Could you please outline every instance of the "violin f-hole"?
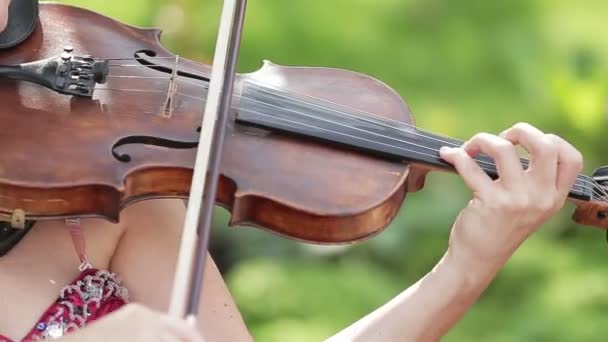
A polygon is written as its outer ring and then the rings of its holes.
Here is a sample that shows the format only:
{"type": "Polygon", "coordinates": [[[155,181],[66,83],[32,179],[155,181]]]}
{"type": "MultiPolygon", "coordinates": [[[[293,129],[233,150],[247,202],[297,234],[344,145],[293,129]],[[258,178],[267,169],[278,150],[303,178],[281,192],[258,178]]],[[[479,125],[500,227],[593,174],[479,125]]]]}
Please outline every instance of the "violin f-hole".
{"type": "Polygon", "coordinates": [[[197,148],[198,144],[198,141],[181,141],[158,137],[139,135],[135,136],[130,136],[124,137],[115,142],[111,148],[111,152],[114,158],[120,162],[127,163],[131,161],[132,159],[131,155],[126,153],[120,153],[116,150],[120,147],[125,145],[138,144],[153,146],[164,147],[172,149],[190,149],[197,148]]]}

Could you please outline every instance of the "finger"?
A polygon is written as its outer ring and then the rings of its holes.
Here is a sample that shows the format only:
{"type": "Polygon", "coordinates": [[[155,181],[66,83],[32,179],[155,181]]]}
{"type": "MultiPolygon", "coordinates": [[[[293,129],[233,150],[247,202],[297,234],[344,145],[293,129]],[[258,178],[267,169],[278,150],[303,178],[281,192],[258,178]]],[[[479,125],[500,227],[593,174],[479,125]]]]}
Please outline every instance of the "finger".
{"type": "Polygon", "coordinates": [[[477,193],[486,192],[494,186],[492,179],[485,173],[479,165],[464,149],[460,148],[442,147],[440,150],[440,157],[455,167],[457,171],[463,179],[465,183],[472,191],[477,193]]]}
{"type": "MultiPolygon", "coordinates": [[[[569,143],[557,135],[550,134],[549,137],[557,143],[558,147],[557,175],[556,184],[559,193],[565,196],[570,192],[577,179],[578,175],[582,172],[583,164],[583,158],[581,153],[569,143]]],[[[583,186],[591,186],[587,184],[582,184],[582,180],[578,182],[583,186]]]]}
{"type": "Polygon", "coordinates": [[[187,321],[167,317],[168,328],[172,334],[176,337],[178,341],[191,342],[204,342],[201,336],[194,326],[191,326],[187,321]]]}
{"type": "Polygon", "coordinates": [[[476,135],[463,145],[463,149],[470,155],[475,156],[482,152],[491,157],[494,161],[501,182],[508,184],[513,184],[522,178],[523,174],[522,166],[513,144],[506,140],[497,136],[485,133],[481,133],[476,135]]]}
{"type": "Polygon", "coordinates": [[[533,176],[547,184],[554,184],[557,176],[558,143],[538,129],[526,123],[518,123],[509,129],[501,133],[500,136],[514,144],[520,144],[530,153],[530,162],[529,171],[533,176]]]}
{"type": "Polygon", "coordinates": [[[168,330],[164,330],[154,336],[155,340],[153,341],[164,342],[182,342],[182,340],[178,339],[173,332],[167,331],[168,330]]]}

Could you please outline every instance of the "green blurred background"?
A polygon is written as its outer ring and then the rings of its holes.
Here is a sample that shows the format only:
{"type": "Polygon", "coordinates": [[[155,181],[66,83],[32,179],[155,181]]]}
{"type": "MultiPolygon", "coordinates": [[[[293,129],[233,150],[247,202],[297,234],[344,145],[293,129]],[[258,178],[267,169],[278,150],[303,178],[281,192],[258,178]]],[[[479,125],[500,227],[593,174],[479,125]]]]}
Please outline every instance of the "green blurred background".
{"type": "MultiPolygon", "coordinates": [[[[362,72],[383,80],[397,90],[412,107],[419,126],[464,139],[481,130],[496,133],[519,121],[525,121],[568,138],[586,155],[586,172],[608,161],[603,155],[603,129],[607,127],[607,87],[608,35],[604,35],[608,2],[601,0],[513,0],[509,1],[373,0],[250,0],[239,67],[241,73],[256,70],[264,58],[279,64],[336,67],[362,72]]],[[[432,174],[424,191],[410,196],[395,222],[382,234],[369,241],[348,247],[321,247],[304,245],[250,229],[226,229],[228,214],[218,208],[212,249],[251,331],[258,341],[318,341],[335,333],[396,295],[429,271],[445,249],[452,221],[471,196],[457,176],[432,174]]],[[[602,341],[608,318],[608,249],[601,231],[574,225],[569,218],[572,208],[567,208],[519,250],[472,310],[444,340],[449,341],[602,341]]],[[[164,27],[163,43],[181,56],[208,62],[213,52],[221,0],[72,0],[64,2],[91,8],[134,25],[164,27]]]]}

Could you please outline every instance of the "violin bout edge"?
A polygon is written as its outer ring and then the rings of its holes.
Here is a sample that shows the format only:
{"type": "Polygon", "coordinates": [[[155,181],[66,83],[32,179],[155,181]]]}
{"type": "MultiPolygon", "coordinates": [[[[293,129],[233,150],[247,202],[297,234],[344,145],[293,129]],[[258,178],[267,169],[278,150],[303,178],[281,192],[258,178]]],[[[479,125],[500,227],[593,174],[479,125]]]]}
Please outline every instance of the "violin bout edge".
{"type": "MultiPolygon", "coordinates": [[[[266,230],[291,239],[318,244],[345,244],[367,239],[381,232],[391,223],[401,207],[406,194],[406,183],[409,172],[405,172],[393,190],[384,200],[358,212],[331,213],[327,212],[311,212],[294,204],[259,193],[240,191],[235,183],[227,177],[220,177],[216,203],[231,212],[230,226],[247,226],[266,230]]],[[[120,213],[125,207],[140,201],[163,198],[187,198],[191,182],[192,171],[187,169],[159,168],[136,173],[125,178],[125,186],[121,190],[108,185],[96,185],[76,186],[48,189],[2,186],[0,190],[0,221],[13,221],[16,213],[22,213],[19,219],[29,221],[62,219],[71,217],[88,218],[102,218],[114,223],[119,222],[120,213]],[[158,182],[161,172],[166,182],[158,182]],[[171,184],[170,190],[163,184],[171,184]]]]}
{"type": "Polygon", "coordinates": [[[254,194],[238,195],[233,208],[226,208],[232,212],[229,226],[245,226],[265,230],[287,238],[308,243],[321,244],[348,244],[366,240],[378,234],[388,227],[401,208],[407,192],[403,182],[388,198],[372,207],[357,213],[353,213],[346,215],[327,215],[311,212],[293,207],[281,202],[259,196],[254,194]]]}

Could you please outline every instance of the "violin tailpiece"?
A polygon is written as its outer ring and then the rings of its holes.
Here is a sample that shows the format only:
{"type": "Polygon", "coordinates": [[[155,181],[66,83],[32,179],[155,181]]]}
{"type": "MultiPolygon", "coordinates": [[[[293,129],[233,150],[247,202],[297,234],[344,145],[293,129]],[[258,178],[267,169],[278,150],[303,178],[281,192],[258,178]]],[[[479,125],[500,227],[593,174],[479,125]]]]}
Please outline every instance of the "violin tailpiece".
{"type": "Polygon", "coordinates": [[[59,57],[54,57],[33,62],[16,65],[0,65],[0,77],[32,82],[38,84],[62,94],[92,98],[96,84],[104,84],[109,71],[108,61],[104,60],[97,60],[90,56],[76,56],[72,55],[73,47],[67,46],[59,57]]]}

